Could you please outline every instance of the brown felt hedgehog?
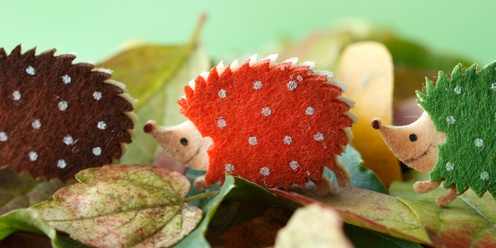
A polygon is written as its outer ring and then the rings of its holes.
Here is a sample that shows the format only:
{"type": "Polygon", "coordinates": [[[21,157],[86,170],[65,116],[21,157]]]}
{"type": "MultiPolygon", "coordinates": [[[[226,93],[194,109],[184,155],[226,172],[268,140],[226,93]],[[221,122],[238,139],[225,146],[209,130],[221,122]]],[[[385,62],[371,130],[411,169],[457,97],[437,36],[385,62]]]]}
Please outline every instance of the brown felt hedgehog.
{"type": "Polygon", "coordinates": [[[21,46],[17,46],[8,56],[4,49],[0,48],[0,167],[11,166],[16,172],[28,172],[34,177],[58,178],[65,181],[81,170],[90,167],[101,166],[121,157],[126,143],[130,143],[135,119],[131,98],[123,92],[124,85],[108,79],[110,75],[107,71],[95,69],[94,65],[86,63],[72,64],[75,56],[69,54],[54,56],[55,48],[37,55],[34,48],[22,54],[21,46]]]}
{"type": "Polygon", "coordinates": [[[226,67],[221,63],[208,73],[203,73],[185,87],[185,96],[178,101],[182,112],[189,120],[182,124],[174,127],[158,127],[154,121],[150,121],[144,128],[146,132],[151,133],[168,154],[189,167],[207,171],[206,176],[195,181],[195,188],[204,189],[224,179],[225,173],[241,177],[268,188],[282,187],[287,190],[293,183],[302,186],[310,179],[315,183],[322,194],[328,193],[330,185],[329,179],[323,174],[324,167],[331,169],[335,174],[339,184],[343,186],[349,182],[350,176],[345,166],[339,162],[338,155],[342,153],[352,137],[350,128],[357,118],[349,111],[353,102],[342,95],[345,85],[329,80],[331,73],[326,71],[313,71],[314,62],[307,62],[297,65],[297,59],[293,58],[280,63],[276,63],[277,54],[257,62],[255,55],[240,65],[235,61],[226,67]]]}

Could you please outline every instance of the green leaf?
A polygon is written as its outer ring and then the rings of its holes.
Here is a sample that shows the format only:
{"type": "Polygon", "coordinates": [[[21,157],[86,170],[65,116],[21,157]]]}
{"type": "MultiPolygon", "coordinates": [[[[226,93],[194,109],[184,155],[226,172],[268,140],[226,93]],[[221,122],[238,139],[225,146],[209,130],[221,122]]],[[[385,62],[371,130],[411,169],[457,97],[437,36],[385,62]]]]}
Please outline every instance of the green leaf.
{"type": "Polygon", "coordinates": [[[81,182],[61,189],[54,194],[53,199],[35,205],[31,208],[38,211],[43,219],[58,230],[68,233],[71,237],[88,245],[113,247],[118,246],[170,246],[177,242],[193,230],[201,219],[202,214],[200,210],[183,202],[184,197],[190,189],[190,183],[184,176],[177,172],[153,166],[137,165],[130,166],[122,165],[108,165],[103,167],[83,170],[75,176],[81,182]]]}
{"type": "Polygon", "coordinates": [[[57,236],[56,230],[41,218],[41,217],[37,211],[30,209],[18,209],[10,212],[0,217],[0,240],[4,239],[7,236],[12,233],[20,231],[28,232],[38,234],[44,234],[50,238],[51,240],[52,247],[61,247],[60,243],[57,236]]]}
{"type": "Polygon", "coordinates": [[[128,49],[100,63],[99,67],[109,68],[113,70],[112,78],[125,83],[131,96],[138,100],[135,106],[135,113],[139,119],[136,125],[136,136],[125,155],[119,160],[123,164],[153,164],[158,145],[152,136],[143,132],[142,128],[148,120],[153,119],[162,125],[175,125],[185,120],[179,111],[179,107],[176,102],[184,94],[183,87],[187,85],[189,81],[204,71],[210,69],[209,60],[203,48],[199,45],[200,33],[203,23],[202,19],[189,42],[181,45],[171,46],[142,44],[128,49]]]}
{"type": "Polygon", "coordinates": [[[29,174],[17,174],[12,170],[8,168],[0,170],[0,214],[3,214],[15,209],[22,208],[26,208],[32,205],[47,199],[57,190],[64,185],[58,179],[47,181],[41,179],[37,180],[33,179],[29,174]]]}
{"type": "Polygon", "coordinates": [[[464,194],[460,196],[447,207],[440,207],[435,202],[435,198],[440,195],[447,192],[440,188],[434,191],[424,194],[419,194],[414,191],[412,185],[419,180],[427,180],[428,177],[419,173],[414,173],[408,181],[402,182],[396,182],[391,185],[390,190],[391,195],[398,196],[401,201],[412,210],[418,220],[425,228],[431,240],[435,241],[437,246],[454,247],[487,247],[496,245],[496,211],[496,202],[491,195],[487,194],[480,198],[471,190],[467,190],[464,194]]]}

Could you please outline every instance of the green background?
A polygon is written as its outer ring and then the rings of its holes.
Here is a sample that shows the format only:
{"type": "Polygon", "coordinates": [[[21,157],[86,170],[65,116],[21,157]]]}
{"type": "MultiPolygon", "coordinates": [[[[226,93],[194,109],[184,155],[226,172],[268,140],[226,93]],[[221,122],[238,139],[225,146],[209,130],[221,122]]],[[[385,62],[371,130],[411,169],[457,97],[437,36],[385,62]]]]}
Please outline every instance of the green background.
{"type": "Polygon", "coordinates": [[[412,0],[408,1],[396,0],[329,0],[325,1],[257,0],[244,1],[222,0],[135,1],[112,0],[68,1],[55,0],[37,1],[18,0],[14,1],[2,1],[0,8],[0,45],[10,50],[18,43],[23,43],[25,48],[36,46],[41,50],[56,47],[60,53],[75,52],[79,55],[77,61],[97,62],[117,52],[124,43],[137,39],[157,43],[178,43],[188,40],[201,13],[207,13],[208,19],[201,37],[209,55],[218,59],[227,54],[247,54],[270,50],[270,46],[287,39],[300,40],[313,31],[329,29],[338,22],[349,19],[358,19],[382,28],[390,29],[404,37],[419,42],[437,50],[467,57],[475,62],[486,64],[496,59],[496,1],[469,0],[412,0]]]}

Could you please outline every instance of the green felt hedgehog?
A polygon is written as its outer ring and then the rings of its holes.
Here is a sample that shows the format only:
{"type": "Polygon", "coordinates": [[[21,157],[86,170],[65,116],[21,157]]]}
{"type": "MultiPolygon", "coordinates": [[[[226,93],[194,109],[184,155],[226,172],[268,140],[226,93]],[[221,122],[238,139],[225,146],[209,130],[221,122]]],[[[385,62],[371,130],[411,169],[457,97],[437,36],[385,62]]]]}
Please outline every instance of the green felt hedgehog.
{"type": "Polygon", "coordinates": [[[470,188],[480,197],[488,190],[496,199],[496,68],[496,61],[478,70],[476,63],[467,69],[459,64],[454,69],[450,78],[444,73],[440,71],[436,84],[426,78],[426,93],[417,91],[418,103],[425,111],[417,121],[409,125],[400,127],[390,127],[381,125],[380,121],[376,119],[372,124],[374,128],[379,129],[387,145],[400,160],[409,166],[421,172],[430,173],[430,181],[418,182],[413,187],[419,193],[424,193],[434,190],[443,182],[443,187],[450,191],[446,194],[438,197],[436,201],[440,205],[448,205],[458,196],[470,188]]]}

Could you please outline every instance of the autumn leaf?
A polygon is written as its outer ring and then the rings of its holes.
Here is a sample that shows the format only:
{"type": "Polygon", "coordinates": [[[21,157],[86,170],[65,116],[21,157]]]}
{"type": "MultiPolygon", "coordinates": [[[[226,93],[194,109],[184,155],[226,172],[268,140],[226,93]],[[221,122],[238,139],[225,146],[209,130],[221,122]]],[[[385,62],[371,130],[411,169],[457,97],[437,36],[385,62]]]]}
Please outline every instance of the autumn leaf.
{"type": "Polygon", "coordinates": [[[0,215],[6,213],[11,210],[22,208],[26,208],[32,205],[47,199],[57,190],[64,185],[57,179],[48,181],[40,179],[37,180],[32,178],[29,174],[18,174],[8,168],[0,170],[0,215]]]}
{"type": "Polygon", "coordinates": [[[137,163],[148,164],[153,164],[157,152],[158,146],[152,136],[144,133],[142,128],[148,120],[154,119],[165,125],[177,125],[186,119],[179,111],[179,105],[175,102],[185,94],[183,88],[192,79],[203,71],[210,69],[210,61],[203,48],[199,43],[201,31],[205,18],[202,17],[195,32],[190,40],[184,44],[172,46],[145,44],[133,46],[98,64],[99,67],[109,68],[113,70],[112,79],[126,83],[129,94],[138,100],[135,106],[135,113],[139,119],[136,125],[136,136],[123,157],[119,162],[123,164],[133,164],[137,163]]]}
{"type": "Polygon", "coordinates": [[[390,190],[391,195],[395,195],[407,206],[413,211],[417,219],[425,228],[427,233],[436,246],[453,247],[490,247],[496,245],[496,211],[496,202],[490,194],[485,194],[481,199],[471,190],[466,191],[462,196],[460,196],[447,207],[440,207],[435,202],[436,197],[447,192],[440,188],[434,191],[424,194],[418,194],[413,189],[413,183],[419,180],[427,180],[428,176],[418,173],[414,173],[408,181],[402,182],[396,182],[391,185],[390,190]]]}
{"type": "Polygon", "coordinates": [[[287,225],[281,229],[277,236],[275,246],[276,248],[289,247],[327,247],[331,244],[336,247],[349,248],[354,247],[344,234],[342,229],[343,223],[338,214],[333,209],[320,204],[311,204],[297,210],[291,218],[287,225]]]}
{"type": "Polygon", "coordinates": [[[45,221],[58,230],[68,233],[71,237],[88,245],[95,246],[117,247],[132,246],[142,247],[155,246],[170,246],[179,241],[196,227],[202,216],[201,210],[197,208],[184,203],[184,197],[190,189],[189,181],[182,175],[177,172],[157,167],[141,165],[128,166],[124,165],[108,165],[103,167],[87,169],[77,173],[76,178],[81,182],[61,189],[54,194],[53,199],[42,202],[32,207],[45,221]]]}

